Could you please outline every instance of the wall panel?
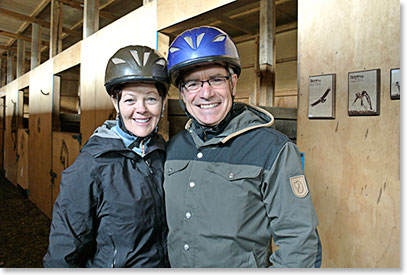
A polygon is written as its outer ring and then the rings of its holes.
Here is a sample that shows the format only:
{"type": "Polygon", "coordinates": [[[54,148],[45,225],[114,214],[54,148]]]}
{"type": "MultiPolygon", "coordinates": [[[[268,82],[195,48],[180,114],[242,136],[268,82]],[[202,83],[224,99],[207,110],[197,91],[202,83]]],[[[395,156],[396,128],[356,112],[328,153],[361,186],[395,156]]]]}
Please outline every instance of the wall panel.
{"type": "Polygon", "coordinates": [[[157,45],[157,18],[156,20],[157,12],[156,1],[152,1],[130,13],[92,35],[82,41],[81,52],[81,79],[86,79],[86,81],[81,81],[81,128],[82,138],[85,142],[93,132],[95,128],[103,123],[113,111],[113,106],[105,90],[104,85],[105,68],[110,57],[119,49],[128,45],[145,45],[150,47],[156,49],[157,45]],[[144,26],[133,28],[128,26],[144,26]]]}
{"type": "Polygon", "coordinates": [[[80,146],[77,139],[75,139],[76,133],[57,132],[53,132],[52,153],[52,170],[55,174],[55,177],[52,183],[51,197],[51,201],[54,203],[60,191],[61,173],[74,162],[78,154],[79,154],[80,146]]]}
{"type": "Polygon", "coordinates": [[[199,0],[160,0],[158,1],[157,22],[157,30],[160,30],[193,17],[203,13],[222,6],[231,3],[237,0],[206,0],[203,5],[203,2],[199,0]]]}
{"type": "Polygon", "coordinates": [[[299,73],[298,143],[301,152],[305,152],[305,170],[320,223],[319,230],[323,247],[323,267],[357,267],[362,268],[385,267],[400,267],[400,100],[390,100],[389,83],[390,68],[400,67],[400,1],[362,0],[344,1],[340,0],[298,1],[299,73]],[[350,117],[347,113],[348,87],[348,72],[377,68],[381,70],[380,101],[381,99],[380,116],[350,117]],[[336,73],[336,118],[332,120],[308,120],[308,80],[310,75],[336,73]]]}
{"type": "Polygon", "coordinates": [[[20,186],[25,190],[29,188],[28,173],[28,151],[29,153],[28,146],[28,129],[18,129],[18,142],[17,149],[18,159],[18,163],[17,184],[20,186]]]}
{"type": "Polygon", "coordinates": [[[29,131],[29,140],[28,147],[30,148],[28,156],[29,160],[29,198],[46,214],[50,216],[52,208],[50,172],[51,166],[52,118],[52,109],[53,99],[52,95],[53,79],[53,61],[50,59],[31,71],[29,100],[30,104],[29,131]]]}

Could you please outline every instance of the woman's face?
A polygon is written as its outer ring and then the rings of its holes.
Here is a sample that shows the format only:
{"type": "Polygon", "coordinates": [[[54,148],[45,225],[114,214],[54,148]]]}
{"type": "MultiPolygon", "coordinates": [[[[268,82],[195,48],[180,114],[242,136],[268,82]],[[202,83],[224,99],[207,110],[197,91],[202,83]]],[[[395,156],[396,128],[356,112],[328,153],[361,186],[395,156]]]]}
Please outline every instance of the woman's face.
{"type": "MultiPolygon", "coordinates": [[[[160,119],[163,105],[163,100],[154,84],[140,83],[130,84],[123,87],[121,98],[119,104],[121,116],[128,131],[139,137],[144,137],[149,135],[156,127],[160,119]]],[[[116,101],[112,99],[117,111],[116,101]]]]}

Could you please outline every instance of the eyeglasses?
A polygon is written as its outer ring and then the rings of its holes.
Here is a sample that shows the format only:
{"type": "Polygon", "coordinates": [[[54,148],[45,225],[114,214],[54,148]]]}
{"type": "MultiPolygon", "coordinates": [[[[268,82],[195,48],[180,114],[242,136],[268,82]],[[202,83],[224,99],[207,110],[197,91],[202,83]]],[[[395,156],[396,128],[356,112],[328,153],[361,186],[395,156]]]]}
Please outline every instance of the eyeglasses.
{"type": "Polygon", "coordinates": [[[188,81],[180,85],[188,92],[191,93],[195,93],[199,91],[203,86],[203,85],[206,81],[211,87],[216,88],[221,88],[225,87],[227,82],[231,77],[230,75],[226,76],[217,76],[213,78],[207,80],[201,81],[188,81]]]}

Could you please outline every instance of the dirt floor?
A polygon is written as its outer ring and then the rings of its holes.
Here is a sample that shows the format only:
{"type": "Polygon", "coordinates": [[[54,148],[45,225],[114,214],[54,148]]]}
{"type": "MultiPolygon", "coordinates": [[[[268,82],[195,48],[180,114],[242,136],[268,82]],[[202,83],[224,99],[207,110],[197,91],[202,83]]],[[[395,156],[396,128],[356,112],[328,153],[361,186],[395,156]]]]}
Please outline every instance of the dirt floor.
{"type": "Polygon", "coordinates": [[[4,178],[4,176],[0,176],[0,268],[38,268],[43,267],[42,263],[42,259],[47,250],[50,225],[51,220],[44,214],[29,200],[25,191],[20,186],[15,186],[4,178]]]}

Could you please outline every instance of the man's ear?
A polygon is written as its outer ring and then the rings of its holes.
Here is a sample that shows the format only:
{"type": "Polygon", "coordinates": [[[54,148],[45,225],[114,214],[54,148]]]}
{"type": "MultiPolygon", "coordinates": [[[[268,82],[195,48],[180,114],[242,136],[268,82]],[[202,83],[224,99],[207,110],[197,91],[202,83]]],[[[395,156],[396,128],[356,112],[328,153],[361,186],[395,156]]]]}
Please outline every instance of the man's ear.
{"type": "Polygon", "coordinates": [[[114,106],[117,113],[119,113],[118,102],[117,97],[115,97],[111,96],[110,98],[114,106]]]}
{"type": "Polygon", "coordinates": [[[237,74],[232,74],[232,86],[233,84],[232,91],[232,95],[234,96],[236,95],[237,85],[238,78],[237,74]]]}
{"type": "Polygon", "coordinates": [[[183,90],[182,92],[182,87],[179,91],[180,97],[182,97],[183,102],[185,103],[185,98],[183,90]]]}

